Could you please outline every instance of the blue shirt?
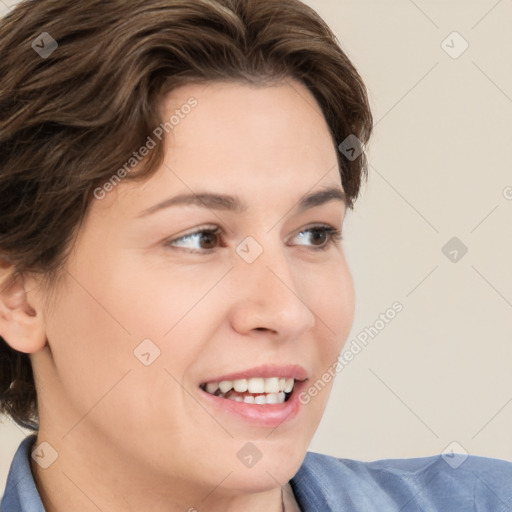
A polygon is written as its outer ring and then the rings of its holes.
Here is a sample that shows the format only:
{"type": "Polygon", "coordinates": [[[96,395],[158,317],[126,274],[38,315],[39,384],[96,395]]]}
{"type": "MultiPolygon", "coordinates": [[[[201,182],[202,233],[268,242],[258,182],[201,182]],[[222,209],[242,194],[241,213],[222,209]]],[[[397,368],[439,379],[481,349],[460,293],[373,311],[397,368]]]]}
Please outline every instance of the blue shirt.
{"type": "MultiPolygon", "coordinates": [[[[490,512],[512,512],[512,462],[474,456],[465,457],[456,455],[451,459],[440,455],[422,458],[394,459],[366,462],[337,458],[308,452],[301,467],[290,483],[302,512],[490,512]]],[[[31,448],[37,436],[31,435],[22,441],[14,457],[8,476],[5,493],[0,506],[0,512],[45,512],[31,472],[30,464],[31,448]]]]}

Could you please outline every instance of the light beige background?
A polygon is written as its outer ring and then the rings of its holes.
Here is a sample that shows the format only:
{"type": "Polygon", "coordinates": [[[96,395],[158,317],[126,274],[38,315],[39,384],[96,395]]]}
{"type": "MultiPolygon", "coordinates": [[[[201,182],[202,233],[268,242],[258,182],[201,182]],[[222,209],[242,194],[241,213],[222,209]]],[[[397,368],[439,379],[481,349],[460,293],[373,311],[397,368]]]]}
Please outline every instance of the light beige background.
{"type": "MultiPolygon", "coordinates": [[[[423,456],[442,452],[454,441],[469,453],[512,460],[512,0],[479,0],[307,0],[331,25],[369,87],[376,126],[369,152],[370,168],[369,182],[345,225],[345,247],[355,280],[357,296],[355,322],[348,344],[397,300],[404,308],[339,374],[327,411],[310,449],[341,457],[365,459],[423,456]],[[469,249],[455,264],[441,250],[455,236],[469,249]],[[470,46],[457,59],[450,57],[463,48],[460,36],[448,36],[456,30],[470,46]]],[[[24,433],[7,420],[0,428],[0,496],[12,456],[24,433]]],[[[0,2],[0,14],[16,2],[4,0],[0,2]]]]}

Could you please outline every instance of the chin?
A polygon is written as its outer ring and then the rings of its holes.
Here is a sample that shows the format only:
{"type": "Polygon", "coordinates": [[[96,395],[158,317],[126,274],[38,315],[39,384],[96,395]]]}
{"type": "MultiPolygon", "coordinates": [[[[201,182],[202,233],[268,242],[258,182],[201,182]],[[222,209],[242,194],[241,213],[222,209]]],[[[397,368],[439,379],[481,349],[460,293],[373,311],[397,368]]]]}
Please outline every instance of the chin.
{"type": "Polygon", "coordinates": [[[285,440],[281,438],[272,441],[268,439],[249,441],[242,445],[242,449],[237,449],[236,458],[236,464],[230,464],[230,468],[225,472],[233,471],[226,480],[226,487],[236,492],[262,492],[270,490],[285,484],[296,474],[302,463],[306,454],[308,444],[305,440],[291,437],[285,440]]]}
{"type": "Polygon", "coordinates": [[[286,484],[297,472],[302,462],[303,456],[300,460],[286,461],[275,461],[275,463],[267,463],[266,467],[258,464],[252,468],[236,469],[225,481],[224,489],[230,491],[235,494],[244,494],[264,492],[271,490],[286,484]]]}

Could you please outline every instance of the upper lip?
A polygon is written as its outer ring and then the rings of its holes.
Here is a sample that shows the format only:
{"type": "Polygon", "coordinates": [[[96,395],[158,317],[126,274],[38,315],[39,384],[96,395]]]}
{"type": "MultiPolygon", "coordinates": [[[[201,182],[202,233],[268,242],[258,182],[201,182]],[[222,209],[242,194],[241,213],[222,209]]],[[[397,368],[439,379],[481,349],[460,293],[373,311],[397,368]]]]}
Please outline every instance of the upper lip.
{"type": "Polygon", "coordinates": [[[238,380],[239,379],[246,379],[258,377],[265,378],[275,377],[284,378],[292,378],[295,380],[302,381],[307,379],[307,371],[302,366],[294,364],[288,365],[272,365],[263,365],[245,370],[224,375],[202,381],[202,384],[217,382],[238,380]]]}

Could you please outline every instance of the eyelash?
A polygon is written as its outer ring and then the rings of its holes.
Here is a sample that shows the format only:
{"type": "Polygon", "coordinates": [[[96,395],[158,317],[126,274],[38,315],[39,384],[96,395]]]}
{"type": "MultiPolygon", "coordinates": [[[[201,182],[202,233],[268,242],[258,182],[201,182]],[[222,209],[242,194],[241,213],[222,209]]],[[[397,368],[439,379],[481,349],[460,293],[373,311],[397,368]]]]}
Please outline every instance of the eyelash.
{"type": "MultiPolygon", "coordinates": [[[[311,246],[310,249],[315,252],[325,252],[332,246],[339,246],[339,245],[343,238],[341,232],[333,227],[328,225],[320,225],[309,227],[299,232],[296,236],[300,235],[302,233],[313,232],[317,232],[326,234],[328,238],[324,244],[320,246],[311,246]]],[[[183,248],[174,246],[172,245],[176,243],[200,235],[213,235],[218,236],[222,234],[222,229],[218,227],[214,229],[202,228],[181,237],[165,241],[165,246],[167,246],[185,251],[189,253],[202,254],[208,254],[215,250],[218,247],[199,250],[183,248]]]]}

